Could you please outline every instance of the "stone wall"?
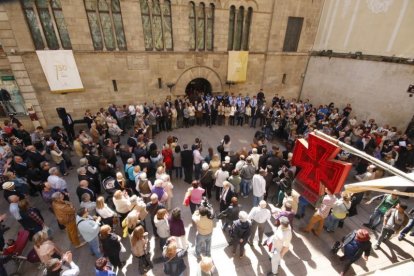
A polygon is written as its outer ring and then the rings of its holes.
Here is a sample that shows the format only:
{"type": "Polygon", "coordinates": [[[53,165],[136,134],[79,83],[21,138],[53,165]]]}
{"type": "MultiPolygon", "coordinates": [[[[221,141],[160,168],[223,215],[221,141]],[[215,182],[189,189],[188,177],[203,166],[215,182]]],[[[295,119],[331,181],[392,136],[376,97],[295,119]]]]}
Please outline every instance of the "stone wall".
{"type": "MultiPolygon", "coordinates": [[[[35,105],[36,111],[42,112],[43,126],[61,123],[56,112],[56,107],[65,106],[75,119],[83,117],[84,110],[88,108],[94,111],[111,103],[122,104],[133,102],[163,101],[170,93],[167,83],[177,84],[171,91],[173,96],[183,95],[186,86],[192,77],[204,77],[212,84],[214,92],[227,91],[253,95],[262,87],[270,98],[275,92],[290,97],[297,97],[303,81],[302,77],[314,39],[323,1],[319,0],[310,1],[290,0],[269,0],[195,1],[196,3],[215,4],[214,52],[188,51],[189,38],[188,1],[181,0],[172,1],[174,51],[145,51],[139,0],[121,0],[122,15],[128,51],[94,51],[83,0],[62,1],[62,8],[73,48],[75,58],[82,81],[85,88],[84,92],[61,94],[52,94],[38,60],[28,27],[19,1],[8,2],[0,5],[7,17],[7,21],[0,24],[8,24],[11,34],[14,34],[14,41],[7,40],[5,49],[8,56],[12,56],[11,48],[14,52],[13,59],[23,61],[19,65],[30,82],[33,90],[27,90],[25,100],[39,102],[35,105]],[[227,66],[227,44],[229,9],[231,5],[248,7],[252,7],[254,11],[249,40],[249,55],[247,81],[230,87],[226,86],[227,66]],[[297,54],[282,52],[288,16],[300,16],[305,18],[297,54]],[[114,91],[112,80],[117,80],[118,92],[114,91]],[[158,78],[162,79],[163,87],[158,89],[158,78]],[[282,78],[286,73],[286,81],[282,85],[282,78]]],[[[23,74],[19,68],[19,75],[23,74]]]]}
{"type": "Polygon", "coordinates": [[[337,107],[343,109],[347,103],[351,103],[353,108],[353,113],[359,121],[373,118],[380,124],[389,124],[396,127],[400,130],[404,131],[414,114],[414,99],[406,92],[409,85],[413,83],[414,66],[408,65],[360,60],[321,57],[311,57],[305,79],[301,99],[309,98],[313,104],[317,105],[322,104],[328,104],[333,101],[337,107]]]}

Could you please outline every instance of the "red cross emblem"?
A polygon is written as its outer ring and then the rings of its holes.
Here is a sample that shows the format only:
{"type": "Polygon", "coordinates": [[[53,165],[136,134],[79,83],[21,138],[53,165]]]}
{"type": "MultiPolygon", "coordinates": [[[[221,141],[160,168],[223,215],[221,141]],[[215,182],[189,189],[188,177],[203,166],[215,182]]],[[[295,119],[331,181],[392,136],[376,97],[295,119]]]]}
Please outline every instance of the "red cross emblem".
{"type": "Polygon", "coordinates": [[[298,188],[298,192],[310,202],[316,202],[318,196],[323,194],[324,189],[321,189],[321,184],[334,194],[340,192],[343,186],[347,176],[352,166],[352,164],[336,160],[335,158],[341,149],[337,146],[311,133],[308,138],[308,142],[304,139],[299,139],[296,141],[292,159],[292,164],[300,168],[301,169],[296,177],[296,181],[299,186],[303,185],[302,189],[298,188]]]}

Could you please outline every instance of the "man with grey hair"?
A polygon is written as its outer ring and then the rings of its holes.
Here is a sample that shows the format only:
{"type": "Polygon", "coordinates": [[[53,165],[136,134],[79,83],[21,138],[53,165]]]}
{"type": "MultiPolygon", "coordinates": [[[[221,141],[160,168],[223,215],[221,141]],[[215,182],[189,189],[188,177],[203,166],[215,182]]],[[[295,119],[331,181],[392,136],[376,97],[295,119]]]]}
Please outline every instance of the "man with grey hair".
{"type": "Polygon", "coordinates": [[[67,185],[66,181],[60,176],[60,173],[58,168],[56,167],[52,167],[49,169],[49,173],[50,175],[47,180],[50,184],[53,189],[62,191],[66,194],[68,194],[67,185]]]}
{"type": "Polygon", "coordinates": [[[231,233],[232,243],[233,249],[232,251],[234,256],[236,254],[236,250],[238,245],[240,246],[240,254],[239,256],[241,259],[244,255],[244,247],[251,233],[251,223],[248,218],[248,214],[244,211],[240,211],[239,214],[239,219],[234,222],[233,223],[231,233]]]}
{"type": "Polygon", "coordinates": [[[275,230],[274,234],[270,240],[272,244],[270,251],[272,252],[271,259],[271,264],[272,270],[270,275],[277,275],[280,262],[288,251],[291,243],[292,235],[289,219],[286,217],[280,217],[280,226],[275,230]]]}
{"type": "Polygon", "coordinates": [[[271,213],[269,209],[267,209],[267,205],[266,201],[262,200],[261,200],[258,206],[252,208],[249,214],[249,218],[252,222],[251,233],[248,243],[249,243],[249,245],[253,246],[253,242],[256,232],[257,228],[258,230],[259,242],[258,240],[259,245],[262,245],[263,236],[266,223],[270,218],[271,217],[271,213]]]}

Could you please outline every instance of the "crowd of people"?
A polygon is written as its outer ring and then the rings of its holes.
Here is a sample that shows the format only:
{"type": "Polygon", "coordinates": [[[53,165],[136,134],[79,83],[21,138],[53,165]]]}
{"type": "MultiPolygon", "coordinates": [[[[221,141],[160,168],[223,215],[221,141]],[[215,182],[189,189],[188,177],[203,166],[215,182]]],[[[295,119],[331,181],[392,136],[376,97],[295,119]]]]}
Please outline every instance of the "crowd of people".
{"type": "MultiPolygon", "coordinates": [[[[229,94],[215,96],[207,95],[191,100],[178,97],[173,102],[169,97],[163,104],[112,105],[93,114],[87,109],[84,118],[89,130],[81,129],[76,135],[71,117],[63,123],[63,127],[54,127],[49,134],[38,126],[33,133],[28,133],[16,118],[4,121],[3,136],[0,140],[0,169],[3,192],[11,214],[29,234],[40,262],[46,267],[46,275],[79,275],[79,269],[72,259],[72,253],[62,251],[52,239],[53,235],[38,208],[30,204],[30,198],[40,195],[55,217],[59,228],[66,231],[71,244],[76,248],[88,245],[92,254],[96,257],[96,275],[113,275],[124,266],[119,254],[126,251],[122,240],[129,237],[132,255],[138,259],[139,273],[144,275],[153,268],[148,239],[155,238],[162,253],[164,273],[168,275],[183,275],[187,269],[184,260],[188,251],[188,242],[180,206],[174,206],[172,199],[178,196],[183,198],[183,205],[189,207],[196,230],[195,254],[199,262],[198,275],[212,275],[214,268],[211,256],[211,244],[214,225],[213,219],[222,219],[222,228],[235,256],[238,247],[240,259],[244,256],[244,245],[253,246],[258,231],[258,246],[267,246],[271,256],[271,274],[277,274],[279,265],[291,245],[293,220],[303,218],[308,202],[292,189],[293,180],[299,169],[292,165],[292,148],[297,138],[306,138],[313,130],[318,129],[404,171],[414,168],[414,152],[411,142],[405,134],[388,125],[378,126],[374,119],[358,122],[349,104],[341,111],[332,104],[315,107],[308,101],[288,100],[275,95],[269,102],[262,91],[253,97],[229,94]],[[180,144],[179,138],[170,135],[162,145],[157,145],[153,139],[158,132],[191,127],[195,125],[204,126],[224,125],[258,127],[250,148],[233,149],[230,135],[217,142],[217,148],[203,149],[202,140],[196,137],[192,145],[180,144]],[[65,178],[78,162],[72,162],[74,154],[80,160],[77,172],[79,182],[75,195],[70,193],[65,178]],[[184,195],[174,195],[174,187],[181,177],[190,186],[184,195]],[[240,197],[251,198],[253,208],[247,210],[239,204],[240,197]],[[267,148],[267,142],[277,137],[287,149],[282,151],[277,145],[267,148]],[[269,222],[275,234],[270,238],[264,237],[264,228],[269,222]],[[219,204],[219,212],[212,211],[211,198],[219,204]],[[123,229],[119,236],[114,230],[118,225],[123,229]],[[74,203],[76,196],[81,204],[77,210],[74,203]]],[[[350,216],[357,214],[357,206],[366,194],[343,194],[336,196],[327,191],[306,227],[302,229],[305,233],[311,231],[318,237],[322,231],[333,232],[350,216]]],[[[407,206],[393,193],[373,198],[367,203],[377,199],[383,199],[365,226],[374,229],[383,221],[383,229],[374,249],[397,232],[401,241],[414,225],[413,212],[406,212],[407,206]]],[[[370,237],[365,228],[360,228],[344,242],[343,273],[365,252],[366,259],[370,253],[370,237]]],[[[384,171],[342,149],[337,159],[354,163],[359,181],[363,181],[383,177],[384,171]]],[[[0,248],[8,247],[4,239],[0,239],[0,248]]],[[[2,227],[1,234],[8,228],[2,227]]]]}

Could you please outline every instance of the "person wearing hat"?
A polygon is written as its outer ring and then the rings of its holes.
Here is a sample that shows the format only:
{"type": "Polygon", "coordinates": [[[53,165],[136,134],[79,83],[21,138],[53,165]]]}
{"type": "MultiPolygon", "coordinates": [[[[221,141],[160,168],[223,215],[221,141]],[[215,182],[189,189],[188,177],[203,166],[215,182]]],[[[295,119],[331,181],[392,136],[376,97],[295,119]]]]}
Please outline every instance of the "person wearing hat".
{"type": "MultiPolygon", "coordinates": [[[[374,230],[381,222],[386,212],[390,209],[396,206],[399,202],[399,198],[397,194],[393,193],[389,194],[384,194],[374,197],[365,204],[369,205],[374,201],[381,199],[381,200],[380,204],[376,207],[373,213],[370,217],[368,223],[363,223],[363,225],[370,228],[374,230]]],[[[396,191],[398,190],[393,190],[396,191]]]]}
{"type": "Polygon", "coordinates": [[[277,275],[280,263],[284,256],[288,252],[291,243],[292,235],[292,231],[290,225],[289,219],[283,215],[280,219],[280,226],[275,230],[274,234],[270,240],[272,244],[271,249],[271,275],[277,275]]]}
{"type": "Polygon", "coordinates": [[[244,247],[247,242],[249,237],[251,234],[251,223],[249,219],[248,218],[248,214],[244,211],[240,211],[239,214],[239,219],[233,222],[231,234],[232,242],[232,248],[233,246],[232,252],[235,256],[237,247],[240,246],[240,252],[239,256],[241,259],[244,255],[244,247]]]}
{"type": "Polygon", "coordinates": [[[249,218],[252,222],[251,233],[248,243],[249,243],[249,245],[253,246],[253,242],[256,232],[257,228],[258,229],[258,233],[259,239],[258,244],[261,245],[262,243],[264,231],[267,222],[270,218],[271,217],[271,213],[269,209],[267,209],[267,205],[266,201],[262,200],[261,200],[258,206],[252,208],[249,214],[249,218]]]}
{"type": "Polygon", "coordinates": [[[14,182],[10,181],[9,181],[2,183],[3,195],[6,201],[10,202],[9,199],[9,197],[14,195],[18,197],[19,199],[23,199],[25,198],[24,194],[21,193],[16,190],[15,187],[14,182]]]}
{"type": "Polygon", "coordinates": [[[72,253],[68,250],[63,256],[61,260],[54,258],[49,260],[46,265],[46,273],[43,275],[50,276],[75,276],[80,275],[80,270],[78,266],[74,263],[72,257],[72,253]]]}
{"type": "Polygon", "coordinates": [[[362,257],[364,254],[364,260],[367,261],[369,256],[371,252],[371,245],[370,236],[368,230],[362,228],[352,232],[346,236],[344,238],[343,246],[344,256],[340,257],[340,260],[343,262],[343,266],[341,270],[340,275],[344,275],[348,271],[352,264],[362,257]]]}

